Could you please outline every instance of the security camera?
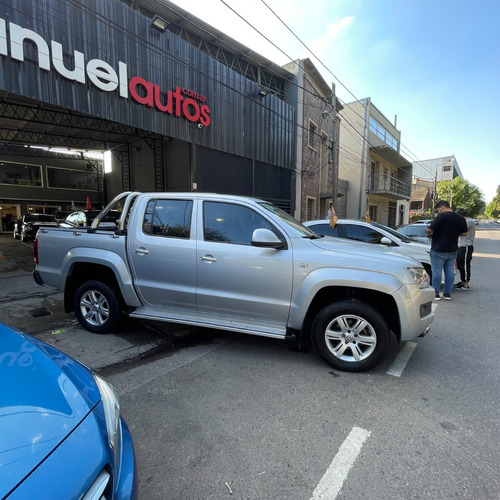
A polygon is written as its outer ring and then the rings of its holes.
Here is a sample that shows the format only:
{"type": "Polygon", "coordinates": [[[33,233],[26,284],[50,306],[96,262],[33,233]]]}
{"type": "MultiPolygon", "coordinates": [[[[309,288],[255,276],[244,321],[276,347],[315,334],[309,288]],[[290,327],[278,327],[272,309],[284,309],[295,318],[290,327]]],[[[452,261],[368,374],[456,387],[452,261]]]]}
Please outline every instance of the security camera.
{"type": "Polygon", "coordinates": [[[205,126],[203,124],[199,123],[198,122],[197,126],[200,130],[201,129],[205,126]]]}
{"type": "Polygon", "coordinates": [[[326,110],[322,112],[322,116],[325,117],[329,116],[330,114],[330,112],[326,110]]]}

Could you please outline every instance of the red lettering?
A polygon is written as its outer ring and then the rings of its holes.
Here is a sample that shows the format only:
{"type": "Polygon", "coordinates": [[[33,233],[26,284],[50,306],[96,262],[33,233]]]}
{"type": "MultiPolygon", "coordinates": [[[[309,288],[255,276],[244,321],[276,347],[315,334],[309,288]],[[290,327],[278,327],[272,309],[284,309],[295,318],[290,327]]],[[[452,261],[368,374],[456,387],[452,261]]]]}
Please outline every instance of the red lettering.
{"type": "Polygon", "coordinates": [[[129,83],[129,90],[132,97],[139,103],[153,107],[153,84],[140,77],[133,77],[129,83]],[[146,91],[146,96],[142,96],[138,94],[137,89],[137,85],[141,85],[146,91]]]}
{"type": "Polygon", "coordinates": [[[200,106],[197,100],[205,103],[206,97],[202,96],[191,90],[184,88],[176,87],[174,91],[169,90],[166,94],[166,101],[162,98],[161,87],[136,76],[131,79],[128,86],[130,94],[134,100],[141,104],[151,107],[155,107],[160,111],[180,117],[183,116],[191,122],[195,122],[199,121],[203,126],[209,126],[211,122],[210,115],[210,108],[206,105],[200,106]],[[184,95],[190,96],[185,99],[184,95]],[[145,93],[147,95],[140,95],[145,93]]]}
{"type": "Polygon", "coordinates": [[[198,105],[197,102],[190,98],[186,98],[188,99],[185,99],[182,105],[182,110],[184,115],[189,121],[194,122],[198,121],[200,117],[200,110],[198,105]],[[194,114],[190,114],[190,108],[191,106],[194,110],[194,114]]]}
{"type": "Polygon", "coordinates": [[[205,126],[209,126],[211,122],[210,116],[210,108],[206,105],[202,105],[200,115],[201,113],[200,119],[200,123],[205,126]]]}
{"type": "Polygon", "coordinates": [[[155,85],[154,90],[154,99],[155,105],[160,111],[165,112],[172,114],[172,91],[169,90],[167,93],[167,103],[164,105],[161,101],[160,87],[157,85],[155,85]]]}
{"type": "Polygon", "coordinates": [[[181,108],[182,100],[184,99],[181,93],[181,89],[177,86],[174,93],[172,94],[175,101],[175,115],[179,117],[181,116],[181,108]]]}

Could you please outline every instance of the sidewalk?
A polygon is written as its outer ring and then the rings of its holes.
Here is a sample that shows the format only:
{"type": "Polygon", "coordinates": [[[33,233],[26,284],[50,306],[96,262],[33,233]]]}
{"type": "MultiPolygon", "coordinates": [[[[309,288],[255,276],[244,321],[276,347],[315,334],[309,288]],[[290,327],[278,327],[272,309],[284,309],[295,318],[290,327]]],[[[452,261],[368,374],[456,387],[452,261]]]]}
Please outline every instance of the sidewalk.
{"type": "Polygon", "coordinates": [[[174,337],[186,334],[187,328],[173,324],[125,320],[119,323],[115,333],[98,335],[85,330],[80,326],[73,313],[65,314],[63,302],[63,293],[51,287],[42,287],[36,284],[32,276],[33,265],[32,246],[1,234],[0,239],[0,321],[25,332],[53,346],[95,370],[101,370],[133,359],[166,344],[171,343],[174,337]]]}

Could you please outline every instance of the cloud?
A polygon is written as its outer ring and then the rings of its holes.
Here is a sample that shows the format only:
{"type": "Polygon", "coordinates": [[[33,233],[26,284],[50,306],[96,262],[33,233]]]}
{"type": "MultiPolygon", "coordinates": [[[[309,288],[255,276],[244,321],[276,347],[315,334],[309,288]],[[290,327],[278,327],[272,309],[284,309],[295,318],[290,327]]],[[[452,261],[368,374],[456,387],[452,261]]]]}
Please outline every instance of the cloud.
{"type": "Polygon", "coordinates": [[[326,26],[326,31],[318,38],[313,39],[307,42],[302,39],[307,46],[309,50],[302,46],[299,54],[299,58],[310,57],[315,58],[310,54],[312,53],[324,63],[328,66],[332,53],[338,54],[339,48],[344,44],[338,41],[340,37],[354,22],[354,16],[346,16],[335,23],[331,23],[326,26]]]}

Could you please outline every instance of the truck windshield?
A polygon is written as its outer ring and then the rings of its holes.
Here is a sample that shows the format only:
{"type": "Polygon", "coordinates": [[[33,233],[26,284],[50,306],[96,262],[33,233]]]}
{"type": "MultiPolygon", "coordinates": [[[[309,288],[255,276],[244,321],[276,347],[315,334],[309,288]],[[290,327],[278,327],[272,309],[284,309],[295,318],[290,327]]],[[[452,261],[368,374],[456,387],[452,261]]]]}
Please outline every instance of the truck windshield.
{"type": "Polygon", "coordinates": [[[261,207],[277,216],[287,225],[295,232],[295,234],[301,237],[314,239],[319,237],[318,235],[298,221],[293,217],[289,214],[284,211],[271,203],[262,202],[264,203],[259,203],[261,207]]]}

